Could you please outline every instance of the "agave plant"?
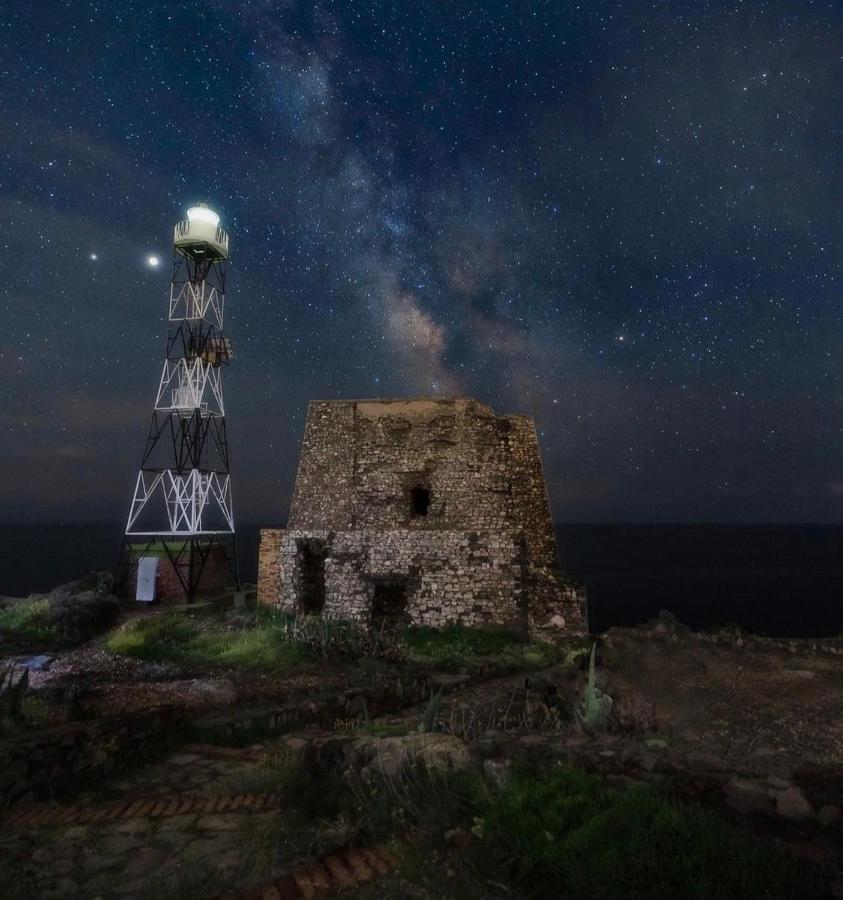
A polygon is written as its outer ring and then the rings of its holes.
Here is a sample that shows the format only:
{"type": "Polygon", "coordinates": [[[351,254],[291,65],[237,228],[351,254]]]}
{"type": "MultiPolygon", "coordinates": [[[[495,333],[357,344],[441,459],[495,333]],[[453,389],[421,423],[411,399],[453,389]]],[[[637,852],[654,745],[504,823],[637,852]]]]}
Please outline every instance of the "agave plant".
{"type": "Polygon", "coordinates": [[[584,696],[578,716],[583,725],[587,728],[594,731],[604,730],[607,726],[612,712],[613,702],[611,696],[602,692],[597,685],[596,672],[596,644],[593,644],[590,655],[588,674],[584,696]]]}

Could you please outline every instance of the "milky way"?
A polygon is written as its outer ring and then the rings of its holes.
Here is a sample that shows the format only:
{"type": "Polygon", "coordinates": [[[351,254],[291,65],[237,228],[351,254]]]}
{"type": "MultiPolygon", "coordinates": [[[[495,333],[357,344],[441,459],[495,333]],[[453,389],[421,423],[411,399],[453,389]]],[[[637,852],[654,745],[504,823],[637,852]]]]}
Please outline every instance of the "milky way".
{"type": "Polygon", "coordinates": [[[840,193],[843,28],[838,3],[782,2],[532,3],[106,2],[5,2],[0,7],[0,429],[0,516],[4,520],[120,520],[126,512],[161,368],[172,226],[198,200],[217,208],[232,238],[228,325],[236,355],[225,388],[239,520],[284,521],[307,403],[310,398],[468,394],[503,412],[526,412],[537,419],[555,516],[560,521],[836,521],[843,510],[840,193]]]}

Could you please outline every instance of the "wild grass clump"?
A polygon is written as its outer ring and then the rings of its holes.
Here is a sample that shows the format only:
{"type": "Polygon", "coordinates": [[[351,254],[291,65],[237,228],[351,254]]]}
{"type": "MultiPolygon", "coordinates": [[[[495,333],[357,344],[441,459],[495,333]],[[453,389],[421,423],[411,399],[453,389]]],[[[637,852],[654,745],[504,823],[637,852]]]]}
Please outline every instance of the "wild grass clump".
{"type": "Polygon", "coordinates": [[[354,799],[352,815],[356,815],[359,832],[369,841],[381,841],[393,835],[400,837],[409,831],[420,832],[428,841],[439,842],[447,831],[463,825],[468,827],[479,808],[484,808],[488,801],[489,787],[476,769],[458,769],[447,765],[427,764],[421,759],[407,761],[396,773],[372,778],[364,782],[351,778],[349,788],[354,799]]]}
{"type": "Polygon", "coordinates": [[[312,615],[287,617],[276,614],[275,619],[280,622],[287,640],[315,658],[326,661],[332,660],[357,660],[367,657],[399,662],[405,655],[405,649],[399,633],[393,629],[372,627],[363,622],[334,619],[329,617],[312,615]]]}
{"type": "Polygon", "coordinates": [[[381,841],[393,836],[401,837],[410,829],[422,829],[427,833],[440,836],[456,822],[468,822],[488,788],[478,772],[436,765],[426,766],[422,760],[407,760],[396,773],[362,780],[356,773],[348,772],[344,774],[316,772],[309,764],[299,760],[289,764],[280,787],[281,802],[286,814],[292,816],[299,824],[342,821],[347,832],[363,843],[381,841]]]}
{"type": "Polygon", "coordinates": [[[460,625],[451,625],[442,628],[420,627],[407,628],[402,637],[411,658],[419,661],[432,662],[446,668],[460,667],[478,661],[491,660],[522,665],[526,668],[538,668],[550,665],[559,660],[559,653],[553,645],[542,642],[529,642],[525,638],[509,629],[492,627],[468,627],[460,625]]]}

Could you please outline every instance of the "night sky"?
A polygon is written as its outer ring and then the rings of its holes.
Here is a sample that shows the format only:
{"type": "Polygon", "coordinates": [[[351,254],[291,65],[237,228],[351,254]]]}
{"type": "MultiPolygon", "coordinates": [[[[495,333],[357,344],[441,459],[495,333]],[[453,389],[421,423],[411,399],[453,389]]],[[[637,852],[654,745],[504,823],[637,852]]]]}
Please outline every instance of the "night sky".
{"type": "Polygon", "coordinates": [[[237,516],[241,522],[284,522],[309,399],[469,394],[501,412],[528,413],[536,418],[555,517],[559,521],[840,521],[843,508],[840,195],[843,130],[843,19],[840,2],[427,2],[165,2],[2,0],[0,11],[0,517],[5,522],[121,520],[128,507],[162,365],[173,226],[197,200],[214,206],[232,237],[227,320],[236,359],[224,375],[237,516]]]}

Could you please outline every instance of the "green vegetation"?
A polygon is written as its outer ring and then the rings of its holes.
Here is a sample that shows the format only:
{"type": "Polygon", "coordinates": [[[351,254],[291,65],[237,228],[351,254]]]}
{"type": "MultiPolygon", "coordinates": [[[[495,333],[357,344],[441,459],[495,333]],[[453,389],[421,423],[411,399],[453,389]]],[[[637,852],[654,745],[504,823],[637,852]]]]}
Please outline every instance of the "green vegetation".
{"type": "Polygon", "coordinates": [[[361,623],[332,620],[316,616],[291,617],[261,607],[235,620],[223,616],[189,616],[190,609],[152,614],[129,620],[107,638],[105,646],[113,652],[143,659],[201,665],[227,665],[257,668],[283,668],[310,660],[330,661],[378,658],[395,662],[406,659],[443,668],[456,668],[474,663],[495,662],[526,669],[546,667],[561,658],[554,645],[536,642],[530,644],[518,635],[504,629],[451,626],[443,629],[413,628],[400,632],[372,629],[361,623]]]}
{"type": "Polygon", "coordinates": [[[495,627],[471,628],[459,625],[451,625],[440,629],[425,627],[410,627],[401,635],[410,659],[421,662],[432,662],[443,668],[455,668],[476,662],[493,661],[526,668],[539,668],[547,666],[559,661],[559,652],[552,644],[540,642],[529,642],[513,631],[495,627]]]}
{"type": "Polygon", "coordinates": [[[300,766],[290,766],[280,786],[284,808],[314,826],[333,818],[361,843],[386,840],[415,830],[429,859],[448,852],[448,835],[461,834],[460,845],[469,845],[454,858],[454,864],[471,866],[471,882],[504,884],[514,896],[545,898],[552,884],[554,896],[620,898],[791,898],[823,896],[813,869],[766,843],[746,836],[715,813],[698,807],[683,806],[644,786],[623,792],[608,788],[600,778],[561,766],[543,777],[526,771],[514,773],[500,790],[488,783],[477,772],[412,765],[398,775],[363,783],[312,773],[300,766]]]}
{"type": "Polygon", "coordinates": [[[12,636],[36,642],[47,642],[54,636],[51,625],[50,612],[50,605],[48,599],[32,599],[18,601],[0,611],[0,632],[11,632],[12,636]]]}
{"type": "Polygon", "coordinates": [[[355,728],[355,733],[367,735],[380,738],[405,736],[410,732],[407,724],[371,722],[369,723],[364,723],[355,728]]]}
{"type": "Polygon", "coordinates": [[[219,618],[200,619],[177,613],[161,613],[142,618],[135,618],[123,624],[108,637],[105,643],[106,648],[113,652],[142,659],[200,665],[229,665],[256,668],[286,668],[300,664],[306,660],[305,652],[288,638],[284,622],[273,617],[260,616],[250,625],[232,625],[219,618]]]}
{"type": "Polygon", "coordinates": [[[113,596],[92,591],[85,591],[76,594],[18,600],[0,610],[0,632],[6,640],[16,644],[45,645],[70,645],[83,642],[110,627],[120,614],[119,602],[113,596]]]}
{"type": "Polygon", "coordinates": [[[475,831],[480,834],[479,859],[485,868],[513,880],[530,896],[541,896],[547,884],[557,885],[561,893],[581,896],[671,898],[679,896],[706,898],[782,897],[787,898],[818,896],[808,871],[789,857],[760,842],[743,836],[713,812],[697,807],[681,807],[646,787],[620,792],[609,789],[597,778],[572,769],[561,769],[541,780],[525,772],[515,775],[481,812],[475,831]]]}
{"type": "Polygon", "coordinates": [[[608,695],[603,693],[597,685],[596,664],[596,644],[593,644],[590,655],[588,673],[581,713],[581,719],[586,728],[593,730],[602,730],[607,727],[613,706],[613,699],[608,695]]]}

